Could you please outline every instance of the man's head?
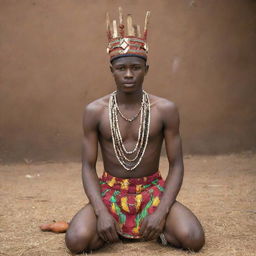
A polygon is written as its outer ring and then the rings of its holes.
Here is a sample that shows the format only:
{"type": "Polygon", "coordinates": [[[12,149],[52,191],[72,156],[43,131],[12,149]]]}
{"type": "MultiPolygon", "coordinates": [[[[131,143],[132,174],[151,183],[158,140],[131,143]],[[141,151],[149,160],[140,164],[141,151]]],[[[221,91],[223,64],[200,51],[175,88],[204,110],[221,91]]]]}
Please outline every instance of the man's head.
{"type": "Polygon", "coordinates": [[[130,57],[121,57],[114,59],[111,63],[110,69],[114,77],[116,83],[117,89],[122,91],[129,92],[140,90],[141,90],[145,75],[147,74],[149,67],[147,64],[145,59],[138,57],[132,56],[128,56],[130,57]]]}

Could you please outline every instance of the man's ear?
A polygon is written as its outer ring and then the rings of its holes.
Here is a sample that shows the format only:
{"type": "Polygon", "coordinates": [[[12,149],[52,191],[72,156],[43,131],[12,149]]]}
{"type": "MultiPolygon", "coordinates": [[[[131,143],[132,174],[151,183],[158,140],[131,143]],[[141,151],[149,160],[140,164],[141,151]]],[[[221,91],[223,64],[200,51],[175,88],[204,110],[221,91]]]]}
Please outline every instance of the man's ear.
{"type": "Polygon", "coordinates": [[[110,69],[111,73],[113,73],[113,69],[112,65],[110,65],[110,69]]]}

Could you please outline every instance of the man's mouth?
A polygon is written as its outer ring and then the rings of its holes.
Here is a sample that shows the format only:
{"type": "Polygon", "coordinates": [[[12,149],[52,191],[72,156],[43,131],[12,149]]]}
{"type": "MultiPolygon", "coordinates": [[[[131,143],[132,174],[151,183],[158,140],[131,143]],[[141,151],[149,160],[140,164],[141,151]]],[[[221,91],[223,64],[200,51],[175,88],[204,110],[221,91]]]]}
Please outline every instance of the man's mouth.
{"type": "Polygon", "coordinates": [[[132,84],[130,83],[128,84],[123,84],[124,88],[132,88],[136,85],[134,84],[132,84]]]}
{"type": "Polygon", "coordinates": [[[123,85],[127,87],[130,87],[135,85],[135,82],[124,82],[123,85]]]}

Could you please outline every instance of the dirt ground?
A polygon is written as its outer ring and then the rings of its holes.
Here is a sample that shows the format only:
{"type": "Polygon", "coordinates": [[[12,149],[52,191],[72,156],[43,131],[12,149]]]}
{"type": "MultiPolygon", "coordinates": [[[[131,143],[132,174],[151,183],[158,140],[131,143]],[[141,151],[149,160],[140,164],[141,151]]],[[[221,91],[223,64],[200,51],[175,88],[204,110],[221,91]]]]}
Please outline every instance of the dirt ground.
{"type": "MultiPolygon", "coordinates": [[[[57,256],[69,255],[64,243],[64,234],[44,233],[39,230],[38,225],[56,220],[62,220],[69,221],[74,214],[87,202],[82,186],[80,172],[81,164],[69,162],[63,163],[29,163],[24,164],[2,165],[0,167],[0,255],[30,256],[39,255],[52,255],[57,256]]],[[[226,255],[241,255],[246,256],[255,255],[256,247],[256,162],[256,154],[248,152],[239,154],[214,156],[185,156],[185,176],[183,186],[177,199],[190,208],[198,217],[201,221],[206,233],[206,246],[196,255],[226,255]]],[[[140,255],[171,255],[176,256],[189,254],[187,252],[168,247],[161,246],[156,241],[151,242],[127,243],[121,242],[111,245],[93,253],[95,255],[111,255],[122,256],[127,255],[131,256],[140,255]]],[[[164,177],[167,172],[167,158],[161,157],[161,170],[164,177]]],[[[100,161],[97,168],[102,171],[102,165],[100,161]]]]}

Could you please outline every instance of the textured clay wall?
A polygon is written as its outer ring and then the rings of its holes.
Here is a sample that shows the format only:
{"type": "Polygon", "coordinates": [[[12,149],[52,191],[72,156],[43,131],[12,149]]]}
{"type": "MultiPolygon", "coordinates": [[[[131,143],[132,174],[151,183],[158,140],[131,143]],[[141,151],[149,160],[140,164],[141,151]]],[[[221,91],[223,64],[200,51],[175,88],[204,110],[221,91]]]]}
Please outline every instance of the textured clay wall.
{"type": "Polygon", "coordinates": [[[158,0],[109,1],[97,0],[0,0],[0,161],[19,161],[24,159],[43,160],[74,160],[80,158],[81,131],[81,117],[85,104],[114,90],[115,86],[108,68],[108,58],[106,54],[105,11],[109,11],[112,18],[117,16],[117,6],[122,5],[125,13],[133,13],[136,22],[142,24],[146,10],[151,10],[149,38],[150,52],[149,57],[150,71],[145,81],[145,89],[151,93],[171,99],[179,106],[181,117],[181,129],[185,153],[225,153],[256,149],[256,106],[255,102],[256,94],[256,0],[158,0]]]}

